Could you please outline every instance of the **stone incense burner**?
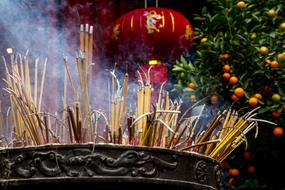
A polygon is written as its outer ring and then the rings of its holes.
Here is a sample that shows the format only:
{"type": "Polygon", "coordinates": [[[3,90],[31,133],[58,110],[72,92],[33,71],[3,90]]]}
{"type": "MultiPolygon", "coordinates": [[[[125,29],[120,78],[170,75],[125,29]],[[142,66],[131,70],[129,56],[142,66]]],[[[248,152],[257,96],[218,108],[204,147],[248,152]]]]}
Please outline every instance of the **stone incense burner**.
{"type": "Polygon", "coordinates": [[[137,190],[167,189],[218,190],[222,189],[222,171],[219,163],[211,158],[201,155],[193,153],[181,152],[165,149],[144,147],[101,144],[95,146],[91,144],[74,144],[70,145],[48,145],[32,147],[0,149],[0,189],[7,190],[80,190],[131,189],[137,190]]]}

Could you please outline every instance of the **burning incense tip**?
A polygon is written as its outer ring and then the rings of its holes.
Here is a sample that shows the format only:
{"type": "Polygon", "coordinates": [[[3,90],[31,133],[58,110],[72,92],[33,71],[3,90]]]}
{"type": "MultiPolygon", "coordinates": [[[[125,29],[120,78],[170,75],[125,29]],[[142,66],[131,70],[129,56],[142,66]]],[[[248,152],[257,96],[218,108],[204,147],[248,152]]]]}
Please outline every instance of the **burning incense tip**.
{"type": "Polygon", "coordinates": [[[90,28],[89,33],[92,34],[93,34],[93,26],[90,26],[90,28]]]}
{"type": "Polygon", "coordinates": [[[89,30],[89,24],[86,24],[85,27],[85,31],[88,32],[89,30]]]}

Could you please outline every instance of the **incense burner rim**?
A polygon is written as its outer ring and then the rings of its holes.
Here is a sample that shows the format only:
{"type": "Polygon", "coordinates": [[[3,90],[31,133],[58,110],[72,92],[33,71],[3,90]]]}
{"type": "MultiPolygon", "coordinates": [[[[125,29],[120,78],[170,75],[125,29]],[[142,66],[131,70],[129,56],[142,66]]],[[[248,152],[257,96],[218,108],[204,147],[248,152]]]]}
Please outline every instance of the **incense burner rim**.
{"type": "Polygon", "coordinates": [[[216,162],[217,164],[221,164],[218,161],[210,157],[196,152],[186,151],[181,151],[173,149],[166,148],[160,147],[152,147],[136,145],[125,145],[106,143],[96,143],[95,145],[92,143],[80,143],[78,144],[48,144],[31,146],[15,147],[10,147],[0,148],[0,155],[3,153],[17,151],[21,150],[22,151],[27,151],[36,149],[39,150],[51,148],[84,148],[91,147],[93,148],[95,146],[96,149],[106,149],[104,148],[111,149],[127,149],[138,150],[138,151],[142,150],[151,151],[155,151],[169,153],[174,153],[179,155],[188,156],[194,156],[200,158],[207,159],[205,160],[216,162]]]}
{"type": "Polygon", "coordinates": [[[48,184],[46,183],[68,185],[72,188],[72,184],[99,184],[116,186],[116,184],[139,186],[149,186],[153,185],[178,187],[184,189],[196,189],[207,190],[213,189],[222,190],[222,169],[219,162],[209,157],[197,153],[173,150],[164,148],[138,146],[103,144],[89,144],[51,144],[36,146],[5,148],[0,150],[0,186],[4,187],[8,190],[16,190],[21,185],[27,186],[32,185],[37,189],[39,184],[48,184]]]}

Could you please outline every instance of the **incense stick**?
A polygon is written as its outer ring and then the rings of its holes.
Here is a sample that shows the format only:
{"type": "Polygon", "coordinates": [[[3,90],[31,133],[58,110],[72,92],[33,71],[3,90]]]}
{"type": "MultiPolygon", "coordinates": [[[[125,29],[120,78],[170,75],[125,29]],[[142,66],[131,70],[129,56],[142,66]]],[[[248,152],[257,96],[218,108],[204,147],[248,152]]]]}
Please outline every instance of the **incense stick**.
{"type": "Polygon", "coordinates": [[[64,59],[65,71],[67,75],[71,86],[73,97],[77,103],[78,100],[78,97],[76,91],[75,86],[73,81],[69,70],[67,58],[65,56],[64,59]]]}
{"type": "Polygon", "coordinates": [[[43,69],[41,82],[40,93],[38,107],[38,112],[41,112],[42,99],[44,87],[45,76],[46,72],[47,59],[45,59],[43,69]]]}
{"type": "Polygon", "coordinates": [[[80,26],[80,51],[83,52],[84,52],[84,26],[82,23],[80,26]]]}
{"type": "Polygon", "coordinates": [[[34,81],[34,101],[36,104],[37,100],[37,92],[38,88],[37,84],[38,76],[38,63],[39,59],[36,59],[35,62],[35,66],[34,81]]]}
{"type": "Polygon", "coordinates": [[[85,27],[85,36],[84,34],[85,38],[85,47],[84,51],[85,55],[86,63],[89,64],[89,42],[88,44],[89,40],[89,24],[86,24],[85,27]]]}

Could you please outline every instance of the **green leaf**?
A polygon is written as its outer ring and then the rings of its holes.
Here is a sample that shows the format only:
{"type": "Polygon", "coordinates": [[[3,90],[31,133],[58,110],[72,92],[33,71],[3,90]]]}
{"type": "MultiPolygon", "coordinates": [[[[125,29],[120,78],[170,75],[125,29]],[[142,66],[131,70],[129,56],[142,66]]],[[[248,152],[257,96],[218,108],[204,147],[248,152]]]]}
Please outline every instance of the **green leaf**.
{"type": "Polygon", "coordinates": [[[249,99],[250,96],[249,95],[246,91],[245,94],[246,99],[249,99]]]}
{"type": "Polygon", "coordinates": [[[278,93],[283,97],[285,97],[285,93],[283,89],[282,88],[278,88],[278,93]]]}
{"type": "Polygon", "coordinates": [[[262,70],[258,70],[254,72],[253,75],[260,74],[260,73],[264,73],[264,71],[262,70]]]}
{"type": "Polygon", "coordinates": [[[243,88],[244,87],[245,90],[248,86],[250,81],[248,79],[244,84],[243,88]]]}
{"type": "Polygon", "coordinates": [[[274,110],[278,108],[279,107],[279,103],[278,106],[276,103],[275,105],[268,107],[271,109],[269,110],[274,110]]]}
{"type": "Polygon", "coordinates": [[[252,14],[252,17],[258,21],[259,22],[261,22],[261,20],[256,14],[252,14]]]}
{"type": "Polygon", "coordinates": [[[195,68],[191,62],[188,62],[188,66],[191,72],[192,70],[192,72],[195,71],[195,68]]]}
{"type": "Polygon", "coordinates": [[[181,71],[185,72],[187,71],[183,68],[181,67],[177,67],[177,66],[173,68],[172,71],[176,72],[177,71],[181,71]]]}
{"type": "Polygon", "coordinates": [[[259,115],[260,114],[264,113],[269,111],[271,109],[269,107],[265,107],[258,110],[259,115]]]}
{"type": "Polygon", "coordinates": [[[203,17],[194,17],[194,20],[199,21],[204,21],[206,19],[203,17]]]}
{"type": "Polygon", "coordinates": [[[196,84],[197,86],[197,83],[194,77],[192,76],[190,76],[190,81],[196,84]]]}
{"type": "Polygon", "coordinates": [[[196,53],[198,57],[202,57],[202,55],[201,51],[197,50],[196,53]]]}
{"type": "Polygon", "coordinates": [[[239,34],[237,34],[238,37],[244,41],[247,41],[247,39],[243,36],[239,34]]]}
{"type": "Polygon", "coordinates": [[[222,24],[227,22],[225,15],[217,14],[212,17],[212,21],[211,25],[215,27],[216,26],[218,26],[222,24]]]}
{"type": "Polygon", "coordinates": [[[204,7],[202,9],[202,15],[208,14],[207,13],[207,9],[208,8],[204,7]]]}
{"type": "Polygon", "coordinates": [[[182,57],[181,55],[180,60],[183,65],[186,65],[187,63],[186,59],[185,59],[183,55],[182,57]]]}
{"type": "Polygon", "coordinates": [[[189,88],[185,88],[184,87],[183,92],[192,92],[196,90],[189,88]]]}
{"type": "Polygon", "coordinates": [[[246,73],[245,73],[241,75],[239,81],[242,81],[243,79],[246,75],[246,73]]]}

